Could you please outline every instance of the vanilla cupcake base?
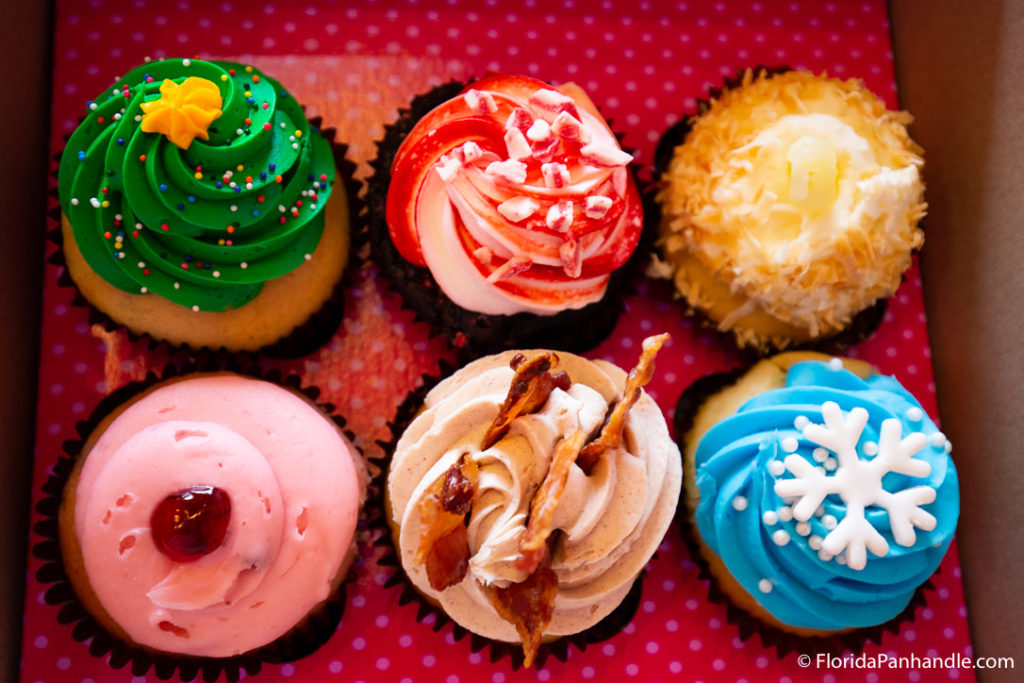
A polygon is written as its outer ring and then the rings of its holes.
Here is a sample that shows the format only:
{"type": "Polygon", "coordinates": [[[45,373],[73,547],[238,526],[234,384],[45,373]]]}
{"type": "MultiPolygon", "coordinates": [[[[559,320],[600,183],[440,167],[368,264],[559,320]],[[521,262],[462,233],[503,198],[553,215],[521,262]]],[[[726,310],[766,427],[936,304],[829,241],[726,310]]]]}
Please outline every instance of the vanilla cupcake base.
{"type": "MultiPolygon", "coordinates": [[[[221,312],[195,311],[153,294],[133,294],[110,285],[90,268],[76,245],[70,222],[61,214],[61,234],[64,259],[69,276],[87,302],[103,315],[137,335],[143,335],[177,346],[223,348],[229,351],[254,351],[277,344],[294,333],[339,296],[334,290],[341,283],[350,255],[350,211],[344,182],[339,179],[324,209],[324,230],[320,241],[310,259],[293,271],[265,283],[259,295],[242,307],[221,312]]],[[[325,328],[328,337],[334,332],[340,320],[340,302],[337,315],[328,315],[335,322],[321,321],[319,326],[325,328]]],[[[308,351],[308,340],[301,343],[298,352],[285,350],[282,355],[302,355],[308,351]]]]}

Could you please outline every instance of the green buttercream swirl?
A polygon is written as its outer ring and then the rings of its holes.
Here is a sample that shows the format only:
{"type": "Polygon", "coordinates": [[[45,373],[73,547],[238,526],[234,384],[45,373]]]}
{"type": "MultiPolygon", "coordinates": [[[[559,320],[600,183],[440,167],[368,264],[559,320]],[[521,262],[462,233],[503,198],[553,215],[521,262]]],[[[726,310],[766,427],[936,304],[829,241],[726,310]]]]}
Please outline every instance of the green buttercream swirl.
{"type": "Polygon", "coordinates": [[[324,228],[324,209],[332,189],[336,171],[330,144],[311,128],[299,104],[275,81],[254,68],[225,61],[170,59],[148,63],[133,70],[89,104],[89,113],[70,138],[60,163],[59,190],[61,205],[72,226],[75,240],[89,266],[110,284],[130,293],[151,293],[196,310],[223,311],[244,305],[257,295],[265,282],[294,270],[316,250],[324,228]],[[143,133],[141,103],[160,98],[159,87],[165,78],[180,83],[192,75],[216,83],[223,99],[223,114],[209,125],[207,141],[196,138],[187,149],[180,149],[160,133],[143,133]]]}

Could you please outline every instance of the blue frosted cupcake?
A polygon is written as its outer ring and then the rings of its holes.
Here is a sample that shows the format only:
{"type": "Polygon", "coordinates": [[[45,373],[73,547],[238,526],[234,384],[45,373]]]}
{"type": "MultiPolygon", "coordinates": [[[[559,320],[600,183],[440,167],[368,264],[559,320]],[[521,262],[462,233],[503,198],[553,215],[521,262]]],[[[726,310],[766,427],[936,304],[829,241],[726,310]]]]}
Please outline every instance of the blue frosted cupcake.
{"type": "Polygon", "coordinates": [[[759,362],[730,385],[708,392],[708,382],[698,388],[702,400],[695,406],[694,392],[686,392],[677,411],[677,429],[684,455],[687,517],[701,556],[721,593],[734,605],[769,626],[800,637],[829,636],[888,623],[903,616],[919,588],[937,569],[954,535],[959,513],[957,474],[949,455],[951,446],[918,403],[894,378],[880,375],[867,363],[809,353],[785,353],[759,362]]]}

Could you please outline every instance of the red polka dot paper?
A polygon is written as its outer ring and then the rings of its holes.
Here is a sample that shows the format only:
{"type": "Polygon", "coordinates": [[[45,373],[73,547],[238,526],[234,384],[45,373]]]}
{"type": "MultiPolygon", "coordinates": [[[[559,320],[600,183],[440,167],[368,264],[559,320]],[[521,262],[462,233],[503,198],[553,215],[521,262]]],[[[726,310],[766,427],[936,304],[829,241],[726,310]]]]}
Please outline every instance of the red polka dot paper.
{"type": "MultiPolygon", "coordinates": [[[[759,64],[786,65],[861,79],[893,108],[897,106],[886,4],[881,0],[839,2],[785,1],[524,0],[424,0],[329,3],[92,0],[60,3],[56,13],[51,145],[56,153],[96,93],[146,57],[221,57],[250,62],[279,79],[327,127],[336,127],[363,179],[384,126],[412,96],[442,82],[496,70],[582,84],[645,166],[663,129],[696,110],[697,101],[739,69],[759,64]]],[[[972,670],[802,668],[796,653],[780,658],[756,637],[744,642],[722,606],[707,601],[708,592],[673,525],[649,569],[637,615],[619,635],[536,669],[513,671],[507,659],[491,664],[486,651],[472,652],[469,637],[456,641],[449,625],[437,632],[417,620],[415,604],[398,605],[399,589],[383,586],[390,575],[366,537],[342,622],[330,640],[311,656],[285,665],[265,665],[253,681],[484,681],[611,680],[860,681],[973,680],[972,670]]],[[[264,361],[264,365],[298,373],[336,404],[365,449],[388,437],[386,423],[405,394],[450,355],[380,282],[373,266],[364,266],[346,297],[346,319],[332,341],[318,352],[293,362],[264,361]]],[[[57,285],[59,267],[48,265],[44,285],[40,398],[32,501],[76,426],[107,392],[165,366],[167,352],[89,324],[86,309],[71,304],[73,292],[57,285]]],[[[717,337],[685,317],[666,283],[644,282],[611,338],[591,354],[630,368],[644,336],[665,330],[672,334],[648,390],[669,416],[683,389],[700,376],[737,365],[738,359],[717,337]]],[[[35,579],[40,560],[29,558],[21,679],[33,682],[157,681],[154,671],[139,677],[91,655],[43,600],[46,586],[35,579]]],[[[936,405],[920,278],[914,266],[876,334],[849,352],[898,377],[934,418],[936,405]]],[[[868,655],[939,657],[972,655],[955,543],[914,619],[863,650],[868,655]]]]}

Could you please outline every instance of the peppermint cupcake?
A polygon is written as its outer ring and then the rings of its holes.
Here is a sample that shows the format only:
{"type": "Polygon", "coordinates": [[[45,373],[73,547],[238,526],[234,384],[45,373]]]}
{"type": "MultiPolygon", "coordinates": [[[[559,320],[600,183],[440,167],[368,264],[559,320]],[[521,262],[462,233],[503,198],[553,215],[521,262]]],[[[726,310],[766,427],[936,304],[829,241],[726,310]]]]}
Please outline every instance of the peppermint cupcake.
{"type": "Polygon", "coordinates": [[[877,309],[895,292],[924,236],[917,223],[925,212],[921,148],[908,136],[909,113],[888,111],[882,101],[855,79],[844,81],[797,71],[755,74],[748,70],[739,82],[728,85],[691,120],[668,132],[660,145],[657,201],[661,212],[659,242],[662,262],[656,272],[673,280],[679,296],[742,346],[763,351],[816,343],[849,330],[852,339],[865,336],[882,319],[877,309]]]}
{"type": "Polygon", "coordinates": [[[189,681],[196,670],[226,672],[236,680],[240,669],[257,672],[261,662],[293,659],[317,648],[335,631],[344,602],[343,584],[356,554],[355,530],[366,488],[366,465],[339,426],[306,395],[293,387],[228,372],[189,374],[125,390],[132,395],[113,406],[97,409],[91,432],[69,460],[58,463],[40,511],[56,517],[60,554],[44,542],[35,551],[51,563],[49,601],[64,603],[62,613],[75,614],[75,638],[91,640],[90,651],[100,656],[108,653],[115,669],[130,661],[139,675],[152,665],[163,679],[176,669],[189,681]],[[49,504],[59,500],[59,514],[49,504]]]}
{"type": "Polygon", "coordinates": [[[574,350],[589,349],[610,333],[621,310],[620,293],[627,276],[623,267],[638,248],[644,218],[640,197],[628,165],[632,160],[585,93],[572,83],[555,87],[528,77],[492,74],[466,85],[451,82],[418,97],[380,141],[369,192],[372,254],[407,306],[457,346],[465,345],[483,352],[510,348],[553,345],[574,350]]]}
{"type": "Polygon", "coordinates": [[[508,351],[472,362],[437,384],[418,405],[407,406],[417,414],[400,433],[387,471],[385,512],[402,570],[417,594],[460,626],[528,665],[547,654],[547,644],[565,638],[579,646],[614,635],[629,621],[619,610],[659,544],[676,511],[681,481],[681,461],[659,407],[641,388],[653,372],[653,359],[664,338],[648,339],[639,367],[629,374],[609,363],[551,351],[508,351]]]}
{"type": "MultiPolygon", "coordinates": [[[[307,120],[299,103],[276,81],[251,66],[223,61],[167,58],[137,67],[88,104],[87,115],[68,140],[59,168],[63,262],[78,291],[97,312],[134,333],[179,346],[257,350],[297,336],[326,340],[340,323],[339,302],[331,301],[349,258],[349,211],[343,183],[338,182],[334,148],[307,120]]],[[[298,340],[293,353],[311,350],[306,340],[298,340]]]]}
{"type": "Polygon", "coordinates": [[[763,360],[738,376],[704,379],[685,394],[677,410],[677,427],[685,463],[686,517],[702,559],[720,591],[735,606],[776,632],[765,641],[786,642],[778,633],[801,637],[839,637],[840,648],[855,645],[880,625],[894,625],[911,613],[916,592],[937,569],[955,533],[959,510],[957,474],[949,455],[951,446],[916,401],[894,378],[880,375],[866,362],[792,351],[763,360]]]}

